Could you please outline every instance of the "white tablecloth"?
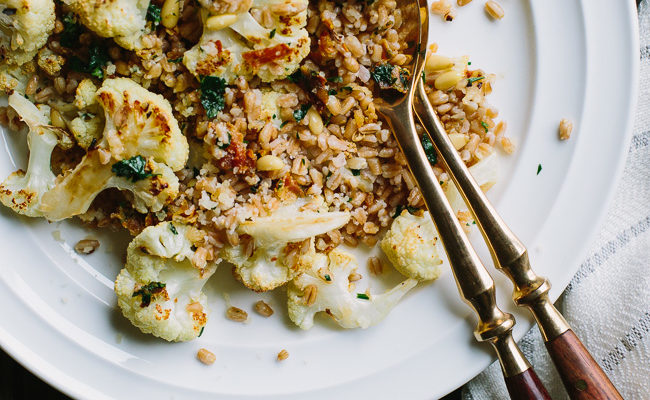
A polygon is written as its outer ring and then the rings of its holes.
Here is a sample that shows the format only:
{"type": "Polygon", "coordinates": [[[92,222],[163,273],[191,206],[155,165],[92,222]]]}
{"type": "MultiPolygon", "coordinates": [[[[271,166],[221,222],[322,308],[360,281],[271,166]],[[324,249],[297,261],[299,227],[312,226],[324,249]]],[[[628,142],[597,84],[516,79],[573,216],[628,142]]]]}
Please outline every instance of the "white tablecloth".
{"type": "MultiPolygon", "coordinates": [[[[638,6],[639,13],[641,56],[639,101],[634,128],[634,133],[622,179],[619,184],[604,224],[586,259],[558,302],[559,307],[574,330],[616,386],[625,399],[650,399],[650,0],[642,0],[638,6]]],[[[567,395],[545,349],[539,330],[535,327],[520,341],[520,346],[554,399],[566,399],[567,395]]],[[[509,398],[497,362],[463,387],[463,400],[504,399],[509,398]]]]}

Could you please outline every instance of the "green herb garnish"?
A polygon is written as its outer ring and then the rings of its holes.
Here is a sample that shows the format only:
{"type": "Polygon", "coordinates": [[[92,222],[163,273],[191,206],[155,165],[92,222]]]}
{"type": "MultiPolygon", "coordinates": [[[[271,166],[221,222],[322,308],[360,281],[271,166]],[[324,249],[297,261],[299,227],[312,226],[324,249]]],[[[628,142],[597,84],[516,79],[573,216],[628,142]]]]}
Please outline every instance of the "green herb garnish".
{"type": "Polygon", "coordinates": [[[274,38],[274,37],[276,33],[276,28],[274,28],[274,30],[273,28],[269,34],[269,38],[272,38],[270,39],[274,38]]]}
{"type": "Polygon", "coordinates": [[[424,133],[421,140],[422,145],[427,158],[431,165],[435,165],[437,161],[437,157],[436,154],[435,149],[429,137],[426,133],[424,133]]]}
{"type": "Polygon", "coordinates": [[[176,228],[171,221],[168,226],[169,226],[170,231],[175,235],[178,235],[178,232],[176,228]]]}
{"type": "Polygon", "coordinates": [[[166,284],[159,282],[151,282],[133,293],[132,297],[135,297],[141,294],[142,298],[140,307],[144,308],[149,306],[153,295],[160,292],[165,288],[166,284]]]}
{"type": "Polygon", "coordinates": [[[335,95],[339,92],[335,89],[329,89],[328,91],[328,95],[335,95]]]}
{"type": "Polygon", "coordinates": [[[288,80],[293,83],[298,83],[304,79],[304,76],[300,68],[292,74],[287,77],[288,80]]]}
{"type": "Polygon", "coordinates": [[[542,165],[540,164],[538,164],[537,172],[536,175],[539,175],[542,170],[542,165]]]}
{"type": "Polygon", "coordinates": [[[59,41],[62,46],[70,48],[75,46],[78,42],[78,38],[81,33],[82,29],[81,25],[77,23],[75,17],[73,13],[69,13],[64,15],[62,21],[64,28],[59,37],[59,41]]]}
{"type": "Polygon", "coordinates": [[[202,327],[198,336],[199,337],[201,337],[202,333],[203,335],[204,329],[206,327],[202,327]]]}
{"type": "Polygon", "coordinates": [[[410,206],[406,206],[399,204],[396,208],[396,210],[393,216],[393,219],[397,218],[404,211],[402,210],[407,210],[410,214],[415,215],[419,209],[415,207],[410,206]]]}
{"type": "Polygon", "coordinates": [[[206,114],[209,119],[215,118],[218,114],[225,106],[224,93],[225,95],[226,82],[223,78],[212,76],[206,76],[201,79],[200,87],[201,91],[201,103],[206,111],[206,114]]]}
{"type": "Polygon", "coordinates": [[[393,85],[397,79],[392,74],[394,66],[388,63],[380,65],[373,68],[371,72],[371,76],[382,88],[389,87],[393,85]]]}
{"type": "Polygon", "coordinates": [[[124,177],[134,182],[154,176],[151,172],[146,172],[146,159],[140,155],[138,155],[131,158],[119,161],[112,165],[111,171],[118,177],[124,177]]]}
{"type": "Polygon", "coordinates": [[[483,121],[480,122],[481,125],[484,129],[487,134],[488,132],[488,124],[483,121]]]}
{"type": "Polygon", "coordinates": [[[370,299],[368,295],[364,293],[357,293],[357,298],[360,299],[368,300],[370,299]]]}
{"type": "Polygon", "coordinates": [[[146,17],[146,21],[151,21],[153,26],[156,27],[161,23],[161,7],[157,6],[154,4],[150,4],[147,10],[146,17]]]}
{"type": "Polygon", "coordinates": [[[324,276],[325,280],[329,282],[330,281],[332,280],[329,274],[325,274],[324,276]]]}
{"type": "Polygon", "coordinates": [[[172,59],[168,59],[168,62],[173,63],[179,63],[183,61],[183,57],[178,57],[180,58],[172,59]]]}
{"type": "Polygon", "coordinates": [[[343,80],[341,76],[332,76],[327,78],[327,81],[331,82],[338,83],[342,82],[343,80]]]}
{"type": "Polygon", "coordinates": [[[89,48],[88,55],[88,62],[84,63],[82,60],[75,56],[71,57],[69,62],[70,68],[77,72],[88,73],[99,80],[104,78],[103,68],[109,61],[109,57],[104,47],[94,42],[89,48]]]}
{"type": "Polygon", "coordinates": [[[473,77],[468,79],[468,83],[467,86],[471,86],[472,83],[478,81],[485,79],[485,76],[481,76],[477,77],[473,77]]]}
{"type": "Polygon", "coordinates": [[[296,121],[299,122],[305,117],[308,111],[311,107],[311,105],[309,104],[302,104],[299,109],[298,109],[293,112],[293,116],[296,121]]]}
{"type": "Polygon", "coordinates": [[[360,175],[360,171],[362,170],[358,169],[350,169],[352,173],[354,176],[358,176],[360,175]]]}

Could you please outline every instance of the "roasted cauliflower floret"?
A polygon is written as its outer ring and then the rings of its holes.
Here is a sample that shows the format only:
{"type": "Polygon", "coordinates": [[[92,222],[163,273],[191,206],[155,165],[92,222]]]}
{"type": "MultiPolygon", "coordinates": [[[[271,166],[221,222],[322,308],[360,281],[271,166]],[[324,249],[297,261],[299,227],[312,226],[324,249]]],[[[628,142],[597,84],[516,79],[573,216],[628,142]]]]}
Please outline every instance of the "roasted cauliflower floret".
{"type": "Polygon", "coordinates": [[[317,198],[308,203],[304,198],[292,204],[281,207],[269,216],[256,218],[251,221],[243,222],[238,228],[239,233],[244,238],[238,246],[230,246],[223,249],[222,257],[234,265],[236,275],[246,287],[256,291],[265,291],[273,289],[284,284],[308,267],[315,253],[314,236],[336,229],[346,224],[350,217],[348,212],[329,212],[322,208],[322,199],[317,198]]]}
{"type": "Polygon", "coordinates": [[[393,222],[391,226],[380,243],[381,248],[396,269],[405,276],[420,280],[433,280],[440,276],[442,260],[439,256],[437,245],[438,240],[437,233],[428,211],[419,216],[414,216],[405,209],[393,222]]]}
{"type": "Polygon", "coordinates": [[[59,179],[54,187],[43,196],[41,207],[45,217],[51,220],[60,220],[86,212],[94,198],[106,188],[113,187],[130,191],[134,197],[133,204],[138,212],[158,211],[178,194],[178,180],[173,172],[183,168],[188,157],[188,144],[172,114],[171,106],[162,96],[149,92],[128,78],[106,80],[97,93],[97,98],[105,113],[106,122],[102,140],[88,152],[74,170],[59,179]]]}
{"type": "Polygon", "coordinates": [[[15,92],[9,96],[9,105],[14,108],[28,127],[27,141],[30,151],[27,171],[19,170],[11,174],[0,186],[0,201],[6,206],[11,208],[17,213],[33,217],[42,216],[40,205],[43,194],[54,185],[55,177],[50,168],[51,153],[57,144],[60,136],[57,132],[57,128],[50,126],[48,119],[38,108],[23,96],[15,92]]]}
{"type": "Polygon", "coordinates": [[[309,35],[305,28],[308,0],[254,0],[250,10],[237,4],[217,1],[201,1],[205,8],[202,12],[204,24],[204,32],[198,44],[184,54],[184,63],[195,76],[219,76],[231,85],[238,76],[244,76],[249,79],[256,75],[266,82],[284,78],[294,72],[302,60],[309,54],[310,42],[309,35]]]}
{"type": "Polygon", "coordinates": [[[191,227],[171,222],[162,222],[157,225],[148,227],[135,237],[128,246],[126,264],[115,280],[115,289],[118,299],[118,305],[124,315],[131,323],[142,331],[169,341],[189,341],[199,336],[207,321],[208,314],[206,297],[202,289],[207,280],[216,270],[217,262],[208,262],[203,265],[194,265],[192,261],[194,256],[191,227]]]}
{"type": "Polygon", "coordinates": [[[65,59],[64,57],[53,52],[45,46],[38,52],[37,61],[39,68],[52,77],[58,75],[65,63],[65,59]]]}
{"type": "Polygon", "coordinates": [[[63,0],[66,5],[77,15],[85,26],[100,36],[114,39],[117,44],[128,50],[135,50],[142,47],[141,39],[145,30],[147,9],[151,0],[113,0],[109,1],[89,0],[63,0]]]}
{"type": "Polygon", "coordinates": [[[0,64],[0,88],[5,94],[10,95],[15,91],[24,94],[26,86],[30,78],[36,71],[36,64],[33,62],[28,62],[21,65],[12,65],[5,62],[0,64]]]}
{"type": "Polygon", "coordinates": [[[98,143],[102,139],[105,122],[104,113],[97,100],[96,94],[98,89],[94,84],[91,79],[84,79],[77,86],[74,104],[78,111],[73,119],[68,123],[68,127],[79,145],[86,150],[94,143],[98,143]]]}
{"type": "Polygon", "coordinates": [[[54,28],[55,20],[55,6],[53,0],[0,0],[0,57],[7,63],[20,65],[33,59],[37,52],[46,42],[54,28]]]}
{"type": "Polygon", "coordinates": [[[287,289],[288,301],[288,313],[291,320],[302,329],[310,329],[313,325],[313,320],[316,313],[325,312],[333,318],[337,324],[344,328],[367,328],[380,322],[409,290],[416,286],[418,280],[412,279],[407,279],[384,294],[376,295],[352,292],[348,277],[357,269],[357,264],[352,255],[334,248],[328,255],[318,253],[313,256],[310,268],[290,282],[287,289]]]}

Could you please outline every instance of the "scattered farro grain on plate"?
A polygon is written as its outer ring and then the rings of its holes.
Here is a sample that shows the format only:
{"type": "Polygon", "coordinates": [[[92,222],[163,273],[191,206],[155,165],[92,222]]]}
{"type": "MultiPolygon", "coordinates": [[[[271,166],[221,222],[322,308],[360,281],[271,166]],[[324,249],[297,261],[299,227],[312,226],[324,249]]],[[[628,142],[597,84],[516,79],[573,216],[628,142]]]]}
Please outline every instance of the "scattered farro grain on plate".
{"type": "Polygon", "coordinates": [[[569,139],[571,135],[573,128],[573,123],[569,120],[570,119],[564,118],[560,121],[559,128],[559,139],[564,141],[569,139]]]}
{"type": "Polygon", "coordinates": [[[277,361],[281,361],[285,360],[289,357],[289,353],[287,350],[283,349],[277,354],[277,361]]]}
{"type": "Polygon", "coordinates": [[[211,365],[216,361],[216,357],[215,354],[208,350],[204,348],[200,348],[197,353],[197,357],[199,361],[206,365],[211,365]]]}
{"type": "Polygon", "coordinates": [[[274,312],[272,308],[265,302],[262,300],[260,300],[255,303],[254,308],[257,313],[265,317],[270,317],[274,312]]]}
{"type": "Polygon", "coordinates": [[[99,248],[100,244],[98,240],[92,239],[81,239],[74,247],[75,252],[82,255],[87,255],[91,254],[99,248]]]}
{"type": "Polygon", "coordinates": [[[226,317],[231,320],[237,322],[244,322],[247,320],[248,316],[247,312],[239,308],[232,306],[226,310],[226,317]]]}

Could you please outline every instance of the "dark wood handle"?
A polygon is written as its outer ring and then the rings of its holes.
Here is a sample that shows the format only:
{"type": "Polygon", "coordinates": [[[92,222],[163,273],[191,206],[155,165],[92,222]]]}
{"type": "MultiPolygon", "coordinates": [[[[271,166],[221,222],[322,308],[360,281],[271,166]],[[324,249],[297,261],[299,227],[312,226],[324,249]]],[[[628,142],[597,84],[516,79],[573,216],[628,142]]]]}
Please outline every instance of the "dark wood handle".
{"type": "Polygon", "coordinates": [[[505,377],[505,381],[511,400],[551,400],[551,398],[532,367],[517,375],[509,377],[505,377]]]}
{"type": "Polygon", "coordinates": [[[559,336],[547,342],[546,347],[562,379],[564,385],[571,399],[578,400],[587,400],[622,399],[618,391],[572,330],[568,330],[559,336]]]}

